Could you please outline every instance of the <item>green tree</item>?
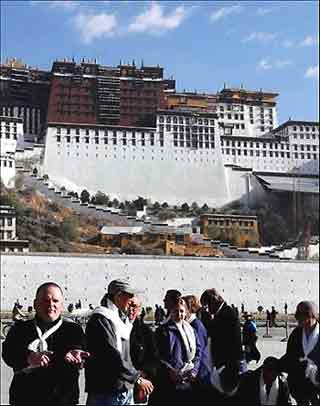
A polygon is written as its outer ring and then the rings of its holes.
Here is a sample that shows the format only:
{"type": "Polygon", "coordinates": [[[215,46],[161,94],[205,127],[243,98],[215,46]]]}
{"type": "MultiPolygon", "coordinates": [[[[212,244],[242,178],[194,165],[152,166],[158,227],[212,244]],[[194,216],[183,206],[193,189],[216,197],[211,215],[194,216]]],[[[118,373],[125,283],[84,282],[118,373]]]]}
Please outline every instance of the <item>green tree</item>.
{"type": "Polygon", "coordinates": [[[160,206],[165,209],[169,207],[168,203],[166,202],[165,202],[160,206]]]}
{"type": "Polygon", "coordinates": [[[109,197],[107,195],[100,191],[98,191],[95,196],[95,204],[100,205],[107,205],[109,202],[109,197]]]}
{"type": "Polygon", "coordinates": [[[112,202],[112,206],[115,208],[118,208],[120,203],[118,199],[114,198],[112,202]]]}
{"type": "Polygon", "coordinates": [[[188,212],[189,210],[189,206],[186,202],[181,205],[181,210],[184,212],[188,212]]]}
{"type": "Polygon", "coordinates": [[[200,209],[199,208],[199,207],[197,203],[198,202],[193,202],[191,205],[191,209],[194,210],[200,209]]]}
{"type": "Polygon", "coordinates": [[[160,209],[161,206],[160,206],[159,202],[155,202],[153,205],[153,209],[157,210],[160,209]]]}
{"type": "Polygon", "coordinates": [[[209,207],[206,203],[201,207],[201,211],[204,213],[208,212],[209,211],[209,207]]]}
{"type": "Polygon", "coordinates": [[[90,198],[90,196],[89,192],[86,189],[82,190],[82,191],[80,195],[80,199],[82,203],[86,203],[89,202],[90,198]]]}
{"type": "Polygon", "coordinates": [[[77,239],[78,235],[78,220],[77,218],[73,216],[68,216],[70,217],[67,217],[61,222],[60,227],[60,234],[63,239],[67,241],[71,241],[77,239]]]}

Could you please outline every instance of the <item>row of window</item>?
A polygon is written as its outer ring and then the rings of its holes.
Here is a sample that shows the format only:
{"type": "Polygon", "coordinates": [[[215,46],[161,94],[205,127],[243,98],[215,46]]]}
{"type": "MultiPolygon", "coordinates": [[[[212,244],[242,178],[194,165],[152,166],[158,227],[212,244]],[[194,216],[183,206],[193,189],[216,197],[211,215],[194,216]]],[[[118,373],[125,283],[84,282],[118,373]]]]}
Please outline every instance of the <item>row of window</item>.
{"type": "Polygon", "coordinates": [[[0,227],[10,226],[14,225],[13,224],[12,218],[0,218],[0,227]]]}
{"type": "Polygon", "coordinates": [[[312,148],[312,150],[315,151],[317,150],[317,145],[300,145],[294,144],[293,146],[295,151],[299,150],[298,149],[299,146],[300,148],[300,150],[303,151],[306,149],[306,151],[311,151],[311,146],[312,148]]]}
{"type": "Polygon", "coordinates": [[[230,146],[234,147],[236,146],[241,147],[245,147],[255,148],[253,147],[260,148],[265,148],[269,147],[270,149],[275,148],[273,149],[290,150],[290,145],[288,144],[268,143],[263,143],[250,141],[239,141],[221,140],[221,146],[230,146]]]}
{"type": "Polygon", "coordinates": [[[299,134],[299,135],[295,133],[293,135],[294,140],[295,139],[299,139],[297,138],[304,139],[315,139],[317,138],[316,134],[299,134]]]}
{"type": "Polygon", "coordinates": [[[167,123],[171,123],[178,124],[176,123],[189,125],[191,124],[206,125],[210,125],[214,126],[214,120],[212,119],[205,119],[193,117],[191,118],[178,116],[180,117],[175,116],[171,117],[172,116],[166,116],[166,118],[160,114],[159,118],[159,122],[162,123],[166,122],[167,123]]]}
{"type": "Polygon", "coordinates": [[[226,226],[226,227],[237,224],[238,225],[241,227],[252,227],[254,226],[254,222],[252,221],[247,221],[229,220],[210,220],[209,218],[209,224],[213,224],[219,226],[226,226]]]}
{"type": "MultiPolygon", "coordinates": [[[[84,134],[87,136],[93,135],[96,137],[103,136],[108,137],[106,136],[111,136],[115,139],[119,134],[125,138],[126,136],[131,134],[133,139],[134,138],[140,134],[142,139],[146,137],[144,136],[150,134],[150,137],[154,136],[154,133],[137,132],[137,133],[134,131],[130,132],[122,131],[118,133],[116,130],[102,130],[94,129],[96,130],[88,129],[84,129],[84,134]]],[[[68,135],[80,135],[80,129],[78,128],[73,129],[67,128],[65,133],[68,135]]],[[[58,127],[57,130],[57,135],[61,136],[62,132],[60,127],[58,127]]]]}
{"type": "MultiPolygon", "coordinates": [[[[102,138],[97,137],[91,138],[88,136],[82,137],[78,136],[72,137],[71,141],[71,136],[65,136],[64,138],[66,142],[67,143],[71,143],[72,140],[76,143],[80,143],[82,140],[86,144],[88,144],[93,143],[97,145],[101,143],[107,145],[108,145],[110,140],[111,145],[112,144],[117,146],[118,142],[122,141],[122,145],[128,145],[128,141],[131,141],[131,145],[135,146],[138,142],[141,146],[145,146],[146,144],[146,139],[142,136],[140,140],[135,139],[137,138],[132,138],[131,140],[127,140],[127,138],[118,139],[116,138],[110,138],[106,137],[102,138]]],[[[154,136],[150,135],[149,139],[151,147],[155,145],[155,141],[154,136]]],[[[61,135],[57,135],[56,139],[59,144],[61,141],[61,135]]],[[[164,141],[160,138],[159,142],[161,147],[164,145],[164,141]]]]}
{"type": "Polygon", "coordinates": [[[17,140],[17,135],[16,133],[12,134],[12,138],[11,135],[11,134],[7,132],[5,133],[0,132],[0,138],[11,139],[17,140]]]}
{"type": "Polygon", "coordinates": [[[4,160],[0,160],[0,166],[4,167],[8,167],[12,168],[13,166],[13,162],[11,161],[4,160]]]}
{"type": "MultiPolygon", "coordinates": [[[[190,127],[178,126],[172,126],[169,124],[168,123],[165,127],[166,131],[169,132],[171,131],[178,132],[176,131],[190,133],[191,131],[194,132],[198,131],[200,133],[204,132],[213,134],[214,132],[214,127],[199,127],[193,126],[191,130],[190,127]]],[[[160,124],[159,127],[159,131],[162,132],[164,131],[164,125],[160,124]]]]}
{"type": "Polygon", "coordinates": [[[299,131],[300,131],[304,132],[302,131],[310,132],[308,131],[314,132],[316,131],[316,127],[314,126],[311,127],[307,126],[302,126],[296,127],[298,126],[293,126],[293,131],[297,131],[299,127],[299,131]]]}
{"type": "MultiPolygon", "coordinates": [[[[267,151],[257,151],[249,150],[251,151],[236,149],[225,148],[227,149],[222,149],[222,153],[227,155],[250,156],[254,156],[258,157],[260,156],[273,158],[271,157],[279,158],[277,157],[286,158],[290,158],[290,155],[291,156],[289,152],[267,151]]],[[[294,153],[293,155],[295,159],[306,159],[311,160],[311,159],[315,160],[319,158],[320,157],[316,154],[306,153],[294,153]]]]}

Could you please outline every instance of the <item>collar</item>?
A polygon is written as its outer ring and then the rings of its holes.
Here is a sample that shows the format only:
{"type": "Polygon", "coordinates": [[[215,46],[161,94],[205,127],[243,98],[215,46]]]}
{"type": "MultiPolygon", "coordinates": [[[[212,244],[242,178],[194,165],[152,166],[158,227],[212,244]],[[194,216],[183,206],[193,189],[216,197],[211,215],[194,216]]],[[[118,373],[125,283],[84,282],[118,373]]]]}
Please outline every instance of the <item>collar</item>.
{"type": "Polygon", "coordinates": [[[47,322],[43,320],[37,315],[35,315],[35,321],[37,325],[40,329],[43,333],[44,332],[50,329],[55,325],[61,320],[61,316],[56,320],[52,322],[47,322]]]}
{"type": "Polygon", "coordinates": [[[219,313],[225,303],[224,301],[223,301],[217,310],[214,315],[216,316],[218,313],[218,311],[219,313]]]}

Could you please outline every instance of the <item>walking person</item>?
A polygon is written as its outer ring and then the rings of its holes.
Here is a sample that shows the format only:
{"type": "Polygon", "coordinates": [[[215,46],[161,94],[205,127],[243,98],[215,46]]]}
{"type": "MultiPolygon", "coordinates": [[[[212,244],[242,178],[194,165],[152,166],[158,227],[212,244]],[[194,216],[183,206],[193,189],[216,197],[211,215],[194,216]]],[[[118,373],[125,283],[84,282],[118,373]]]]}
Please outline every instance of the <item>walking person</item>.
{"type": "Polygon", "coordinates": [[[27,321],[18,321],[11,328],[3,344],[2,356],[5,363],[13,369],[14,374],[9,393],[10,405],[19,406],[31,405],[36,406],[74,406],[78,404],[79,394],[79,369],[90,354],[83,350],[84,342],[84,334],[81,326],[69,320],[64,320],[61,315],[63,308],[63,292],[59,285],[53,282],[43,283],[37,290],[34,302],[35,318],[27,321]]]}
{"type": "Polygon", "coordinates": [[[257,331],[257,327],[251,313],[245,313],[244,315],[245,321],[242,330],[242,343],[244,347],[245,355],[246,362],[248,363],[254,360],[258,363],[261,357],[261,355],[256,345],[258,338],[257,331]]]}
{"type": "Polygon", "coordinates": [[[148,396],[153,391],[153,384],[142,376],[141,372],[136,370],[132,364],[130,353],[130,337],[132,326],[126,314],[136,291],[126,280],[117,279],[110,282],[107,292],[103,297],[101,301],[101,305],[94,310],[86,326],[86,333],[87,347],[90,352],[91,356],[86,365],[85,372],[86,383],[85,384],[85,389],[88,394],[87,402],[87,406],[131,405],[134,404],[133,395],[133,388],[135,384],[144,396],[148,396]]]}
{"type": "Polygon", "coordinates": [[[187,308],[183,299],[178,297],[176,303],[172,302],[169,318],[165,323],[158,327],[156,334],[160,358],[160,364],[153,405],[163,405],[164,400],[163,393],[172,405],[194,405],[193,390],[193,384],[197,378],[200,364],[200,351],[199,342],[194,330],[191,326],[185,319],[187,315],[187,308]]]}
{"type": "Polygon", "coordinates": [[[320,382],[320,345],[319,330],[318,309],[315,303],[308,301],[302,301],[297,306],[295,316],[298,322],[298,326],[293,330],[288,339],[286,353],[281,360],[283,365],[284,371],[288,372],[288,381],[292,395],[296,400],[299,406],[319,406],[320,382]]]}

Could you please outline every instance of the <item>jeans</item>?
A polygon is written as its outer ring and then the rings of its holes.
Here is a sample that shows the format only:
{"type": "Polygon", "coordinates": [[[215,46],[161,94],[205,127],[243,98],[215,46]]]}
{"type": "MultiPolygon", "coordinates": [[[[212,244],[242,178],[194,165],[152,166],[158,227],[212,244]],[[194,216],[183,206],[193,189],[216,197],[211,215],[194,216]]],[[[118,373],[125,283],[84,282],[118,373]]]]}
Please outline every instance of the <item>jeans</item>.
{"type": "Polygon", "coordinates": [[[126,392],[103,393],[99,393],[97,394],[93,393],[89,393],[87,399],[86,406],[97,406],[130,405],[134,405],[133,394],[133,390],[131,389],[126,392]]]}

